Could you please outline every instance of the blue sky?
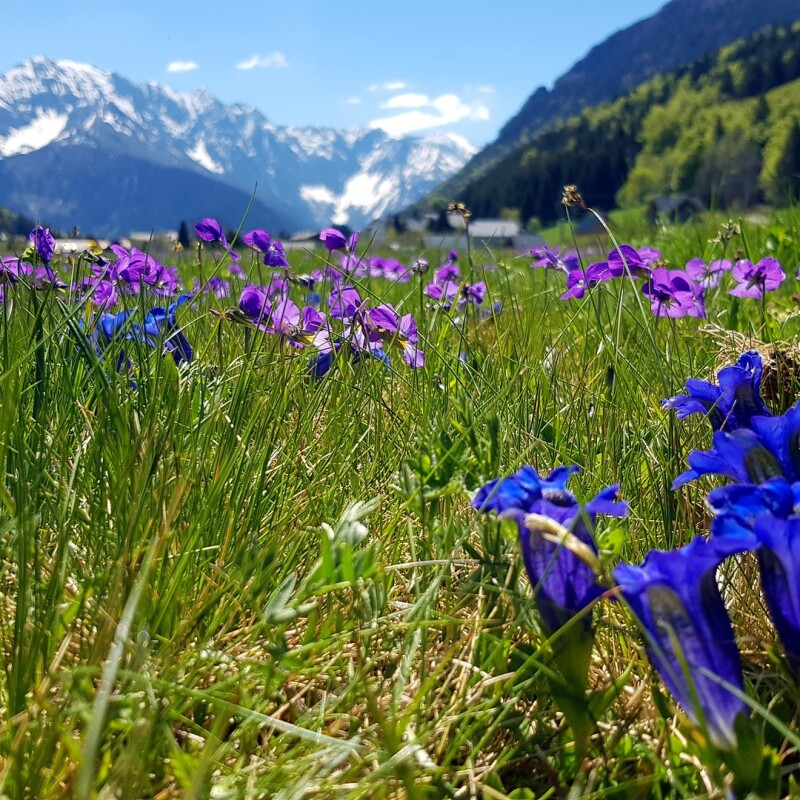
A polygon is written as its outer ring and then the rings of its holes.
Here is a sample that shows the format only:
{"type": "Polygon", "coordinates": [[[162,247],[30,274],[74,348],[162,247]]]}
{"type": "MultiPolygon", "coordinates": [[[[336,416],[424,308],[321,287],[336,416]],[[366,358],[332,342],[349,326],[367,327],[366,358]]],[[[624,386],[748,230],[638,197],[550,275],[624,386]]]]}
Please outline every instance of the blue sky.
{"type": "Polygon", "coordinates": [[[203,87],[226,103],[241,102],[258,107],[274,124],[346,127],[380,127],[394,134],[448,131],[460,134],[477,146],[490,142],[536,87],[549,84],[609,34],[657,11],[667,0],[502,0],[498,2],[431,0],[341,0],[289,0],[281,3],[246,0],[183,3],[170,0],[93,1],[3,0],[0,72],[34,55],[88,62],[138,82],[153,81],[190,92],[203,87]]]}

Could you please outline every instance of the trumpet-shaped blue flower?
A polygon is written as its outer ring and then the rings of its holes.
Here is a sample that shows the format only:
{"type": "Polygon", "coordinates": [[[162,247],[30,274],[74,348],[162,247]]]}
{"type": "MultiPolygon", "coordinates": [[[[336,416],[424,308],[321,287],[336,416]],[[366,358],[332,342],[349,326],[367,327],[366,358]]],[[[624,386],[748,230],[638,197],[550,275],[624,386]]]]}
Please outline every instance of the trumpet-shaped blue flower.
{"type": "Polygon", "coordinates": [[[773,622],[793,669],[800,670],[800,516],[792,516],[784,520],[771,515],[762,515],[755,519],[754,530],[759,546],[757,553],[759,563],[763,593],[773,622]]]}
{"type": "Polygon", "coordinates": [[[698,379],[689,379],[686,383],[686,394],[678,395],[663,401],[662,408],[676,410],[678,419],[682,419],[697,412],[706,415],[713,429],[730,431],[740,428],[749,428],[753,416],[769,416],[769,411],[760,395],[760,385],[763,373],[762,360],[757,351],[752,350],[743,354],[735,365],[720,370],[717,376],[718,384],[698,379]]]}
{"type": "Polygon", "coordinates": [[[728,432],[720,429],[713,434],[713,447],[708,451],[693,451],[687,458],[690,468],[675,479],[672,488],[678,488],[703,475],[716,474],[727,476],[737,482],[759,484],[772,478],[783,477],[792,483],[800,480],[800,403],[779,416],[754,416],[749,420],[750,428],[741,428],[728,432]]]}
{"type": "Polygon", "coordinates": [[[192,299],[192,295],[185,294],[180,296],[166,308],[156,307],[147,313],[142,330],[142,340],[155,347],[157,342],[162,341],[165,351],[171,354],[176,364],[184,362],[190,363],[193,358],[193,350],[186,337],[178,325],[176,315],[177,308],[192,299]]]}
{"type": "MultiPolygon", "coordinates": [[[[524,565],[536,595],[536,604],[545,629],[550,633],[555,632],[583,610],[605,591],[598,583],[593,569],[571,549],[546,537],[544,532],[526,525],[526,516],[530,513],[548,517],[568,530],[593,553],[597,552],[591,533],[597,513],[624,517],[627,513],[627,504],[616,500],[618,486],[612,486],[602,491],[582,508],[575,496],[566,488],[567,480],[579,469],[574,466],[560,466],[543,479],[532,466],[525,466],[509,477],[494,479],[479,489],[471,504],[480,511],[491,511],[517,522],[524,565]]],[[[582,617],[582,624],[588,633],[591,626],[590,615],[582,617]]]]}
{"type": "Polygon", "coordinates": [[[726,476],[739,483],[759,483],[783,475],[780,464],[755,432],[747,429],[739,429],[732,432],[718,431],[713,435],[713,447],[707,451],[696,450],[690,453],[687,459],[690,468],[681,474],[673,481],[672,488],[677,489],[703,476],[712,474],[726,476]]]}
{"type": "Polygon", "coordinates": [[[747,712],[745,703],[720,682],[726,682],[742,692],[743,686],[740,660],[730,621],[716,581],[716,571],[721,562],[730,555],[748,549],[747,542],[725,537],[708,540],[698,537],[689,544],[675,551],[650,551],[641,566],[621,564],[613,571],[623,596],[638,619],[646,635],[646,645],[650,659],[670,691],[693,721],[706,727],[712,744],[727,751],[736,747],[734,724],[738,714],[747,712]]]}
{"type": "Polygon", "coordinates": [[[777,478],[758,485],[733,485],[714,490],[709,497],[709,504],[718,514],[711,523],[713,538],[741,542],[744,547],[756,550],[759,564],[763,594],[773,622],[794,670],[800,670],[800,517],[796,512],[800,504],[800,483],[791,484],[783,478],[777,478]]]}

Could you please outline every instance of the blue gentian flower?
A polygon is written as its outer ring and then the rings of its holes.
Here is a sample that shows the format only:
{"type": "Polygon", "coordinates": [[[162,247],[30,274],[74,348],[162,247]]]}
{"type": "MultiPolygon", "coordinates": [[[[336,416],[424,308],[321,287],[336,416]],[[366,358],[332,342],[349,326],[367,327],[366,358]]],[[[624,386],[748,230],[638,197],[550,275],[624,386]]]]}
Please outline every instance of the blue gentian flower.
{"type": "Polygon", "coordinates": [[[800,516],[792,516],[784,520],[771,515],[761,515],[755,521],[754,530],[759,546],[757,553],[764,596],[774,625],[787,654],[791,666],[796,672],[800,667],[800,516]]]}
{"type": "Polygon", "coordinates": [[[157,341],[163,340],[165,351],[171,354],[176,364],[183,362],[190,363],[193,357],[193,350],[177,323],[176,312],[178,307],[193,299],[193,295],[185,294],[179,296],[166,310],[160,307],[155,308],[146,314],[144,325],[141,331],[141,340],[155,348],[157,341]]]}
{"type": "Polygon", "coordinates": [[[798,494],[800,483],[792,484],[783,477],[775,477],[758,484],[732,484],[713,489],[707,496],[707,503],[717,517],[712,523],[712,533],[715,533],[714,525],[718,520],[731,515],[738,518],[751,528],[756,518],[764,514],[770,514],[783,518],[791,516],[800,503],[798,494]]]}
{"type": "MultiPolygon", "coordinates": [[[[571,549],[546,537],[542,531],[526,523],[526,515],[533,514],[547,517],[568,530],[594,555],[598,552],[591,533],[597,513],[625,517],[628,504],[616,500],[618,485],[608,487],[582,508],[575,496],[566,488],[567,480],[579,469],[575,466],[560,466],[543,479],[532,466],[525,466],[510,476],[493,480],[481,487],[473,498],[472,505],[479,511],[492,511],[505,518],[512,518],[517,522],[524,565],[536,593],[536,604],[545,629],[551,634],[558,630],[598,598],[606,590],[597,582],[594,570],[571,549]]],[[[587,633],[591,627],[590,615],[584,615],[580,622],[587,633]]]]}
{"type": "Polygon", "coordinates": [[[640,567],[622,563],[613,571],[623,596],[638,619],[647,637],[646,645],[650,659],[670,691],[693,721],[707,729],[711,742],[720,749],[731,750],[736,747],[735,718],[748,710],[743,700],[724,686],[722,681],[743,692],[741,665],[731,624],[716,581],[716,571],[721,562],[730,555],[748,549],[747,544],[733,538],[722,537],[709,540],[698,537],[684,547],[670,552],[652,550],[640,567]]]}
{"type": "Polygon", "coordinates": [[[717,376],[718,384],[698,379],[689,379],[686,383],[686,394],[678,395],[663,401],[662,408],[676,410],[678,419],[682,419],[697,412],[706,415],[714,430],[731,431],[741,427],[749,428],[751,419],[755,416],[769,416],[770,412],[760,395],[760,387],[763,371],[761,356],[753,349],[739,357],[737,364],[720,370],[717,376]]]}

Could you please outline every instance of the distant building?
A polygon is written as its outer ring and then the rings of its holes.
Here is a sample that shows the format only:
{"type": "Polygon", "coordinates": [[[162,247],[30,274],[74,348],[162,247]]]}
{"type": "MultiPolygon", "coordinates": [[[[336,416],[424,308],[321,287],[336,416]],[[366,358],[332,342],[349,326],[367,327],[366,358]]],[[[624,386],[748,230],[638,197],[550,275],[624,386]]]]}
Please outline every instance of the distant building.
{"type": "Polygon", "coordinates": [[[282,238],[281,242],[285,250],[312,250],[321,246],[321,243],[319,231],[306,230],[293,233],[291,236],[282,238]]]}
{"type": "MultiPolygon", "coordinates": [[[[544,245],[546,241],[541,237],[521,230],[519,223],[513,220],[476,218],[470,221],[469,228],[474,248],[511,248],[520,253],[528,252],[534,247],[544,245]]],[[[466,249],[466,233],[447,233],[445,234],[430,234],[424,237],[425,249],[466,249]]],[[[454,214],[449,216],[448,220],[454,230],[465,230],[463,218],[454,214]]]]}
{"type": "Polygon", "coordinates": [[[108,249],[110,243],[106,240],[96,240],[85,238],[60,238],[56,240],[56,251],[62,255],[69,255],[86,251],[98,246],[103,250],[108,249]]]}

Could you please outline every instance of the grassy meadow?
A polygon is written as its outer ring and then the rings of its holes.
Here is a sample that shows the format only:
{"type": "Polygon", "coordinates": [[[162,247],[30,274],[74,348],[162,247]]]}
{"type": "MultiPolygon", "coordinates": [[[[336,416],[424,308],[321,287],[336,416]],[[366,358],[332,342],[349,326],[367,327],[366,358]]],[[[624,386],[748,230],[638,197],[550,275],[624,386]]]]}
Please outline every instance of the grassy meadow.
{"type": "MultiPolygon", "coordinates": [[[[296,276],[339,263],[339,251],[290,252],[290,270],[265,267],[261,254],[235,243],[246,279],[228,274],[229,256],[210,245],[168,257],[186,288],[199,278],[198,292],[176,309],[177,325],[194,353],[178,364],[159,339],[122,332],[97,346],[99,307],[91,295],[72,291],[97,263],[54,255],[51,265],[66,287],[28,275],[5,282],[0,328],[0,584],[0,798],[281,798],[482,798],[677,798],[755,796],[796,796],[798,687],[762,597],[754,555],[736,556],[717,573],[740,650],[749,715],[761,738],[736,752],[764,757],[773,783],[739,781],[739,762],[713,755],[707,732],[674,698],[651,665],[640,626],[615,587],[611,570],[622,561],[638,565],[652,548],[675,549],[708,532],[712,516],[704,495],[725,480],[712,476],[673,491],[690,451],[710,447],[712,431],[700,415],[681,421],[661,401],[683,392],[687,378],[710,379],[754,347],[765,359],[761,395],[776,416],[793,405],[800,392],[798,269],[800,262],[800,210],[791,209],[718,235],[727,218],[655,228],[611,224],[613,236],[576,242],[582,266],[605,258],[616,242],[656,248],[673,270],[693,259],[777,258],[787,275],[783,285],[760,300],[730,296],[730,275],[705,292],[706,317],[655,317],[637,282],[624,277],[591,285],[582,298],[563,300],[564,272],[530,268],[533,257],[477,249],[456,254],[462,283],[486,282],[482,303],[448,307],[424,292],[447,253],[391,253],[408,264],[423,256],[431,265],[403,282],[378,276],[344,276],[366,302],[414,314],[425,365],[411,369],[393,337],[383,337],[384,357],[347,357],[343,346],[324,377],[309,373],[314,354],[258,327],[237,308],[243,287],[287,273],[289,295],[300,306],[310,291],[296,276]],[[630,509],[627,518],[598,517],[594,531],[604,595],[582,612],[583,620],[556,631],[542,624],[535,591],[521,561],[517,524],[471,507],[476,490],[528,463],[544,475],[561,464],[581,467],[569,485],[582,502],[615,483],[630,509]],[[580,630],[589,615],[594,633],[585,692],[559,657],[559,642],[580,630]],[[206,292],[216,275],[231,287],[206,292]]],[[[120,295],[113,311],[141,315],[172,300],[144,290],[120,295]]],[[[315,286],[321,310],[329,309],[332,287],[315,286]]],[[[355,257],[375,256],[362,236],[355,257]]]]}

